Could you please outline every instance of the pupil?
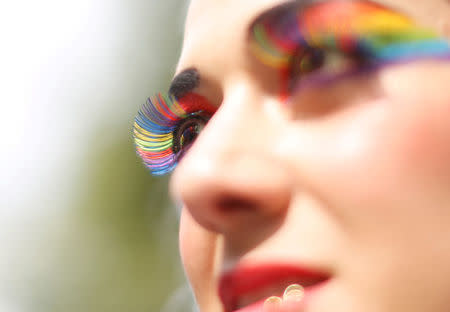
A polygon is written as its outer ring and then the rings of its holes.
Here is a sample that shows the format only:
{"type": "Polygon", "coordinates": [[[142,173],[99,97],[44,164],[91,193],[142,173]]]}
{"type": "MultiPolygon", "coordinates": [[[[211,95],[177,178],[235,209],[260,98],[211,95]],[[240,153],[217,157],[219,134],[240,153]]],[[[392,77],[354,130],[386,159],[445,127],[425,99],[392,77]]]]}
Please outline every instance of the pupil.
{"type": "Polygon", "coordinates": [[[173,136],[173,146],[172,148],[174,153],[184,152],[182,151],[191,145],[195,140],[207,122],[207,118],[203,116],[199,115],[191,115],[181,121],[180,125],[175,129],[173,136]]]}
{"type": "Polygon", "coordinates": [[[313,71],[323,66],[324,62],[324,52],[316,49],[309,49],[301,56],[300,63],[300,73],[308,73],[313,71]]]}
{"type": "Polygon", "coordinates": [[[182,148],[192,143],[196,138],[200,131],[197,129],[200,128],[196,125],[192,126],[191,126],[185,129],[180,139],[180,143],[182,148]]]}
{"type": "Polygon", "coordinates": [[[320,68],[324,65],[325,59],[325,55],[323,50],[308,47],[299,51],[293,56],[290,76],[291,77],[291,81],[290,85],[292,89],[302,77],[304,75],[312,72],[320,68]]]}

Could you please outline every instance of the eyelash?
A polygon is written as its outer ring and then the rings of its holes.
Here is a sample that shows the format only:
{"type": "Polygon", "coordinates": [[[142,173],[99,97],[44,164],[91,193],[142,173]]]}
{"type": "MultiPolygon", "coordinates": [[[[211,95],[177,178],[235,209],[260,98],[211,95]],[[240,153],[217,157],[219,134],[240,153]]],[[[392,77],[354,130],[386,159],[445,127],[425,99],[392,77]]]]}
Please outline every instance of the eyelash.
{"type": "Polygon", "coordinates": [[[193,93],[189,93],[179,100],[174,97],[160,94],[148,99],[146,103],[142,106],[137,115],[134,122],[133,135],[137,153],[142,159],[147,167],[153,175],[163,175],[172,171],[191,145],[216,110],[204,97],[193,93]]]}

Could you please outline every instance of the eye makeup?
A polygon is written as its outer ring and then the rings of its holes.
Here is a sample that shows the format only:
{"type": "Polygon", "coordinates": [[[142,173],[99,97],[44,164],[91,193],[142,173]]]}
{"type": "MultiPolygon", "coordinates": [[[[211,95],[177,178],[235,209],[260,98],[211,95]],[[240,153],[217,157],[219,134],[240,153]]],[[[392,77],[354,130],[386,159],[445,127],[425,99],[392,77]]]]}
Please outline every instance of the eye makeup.
{"type": "Polygon", "coordinates": [[[257,18],[250,26],[250,48],[253,53],[263,64],[279,70],[282,81],[282,92],[288,96],[294,93],[306,83],[329,82],[348,75],[374,69],[389,64],[427,58],[443,58],[450,59],[450,48],[449,43],[432,32],[415,24],[413,20],[402,14],[370,1],[356,1],[333,0],[329,1],[318,1],[305,5],[303,1],[292,1],[275,8],[257,18]]]}
{"type": "MultiPolygon", "coordinates": [[[[450,48],[449,43],[432,32],[415,24],[413,20],[402,14],[370,1],[352,1],[340,0],[318,1],[297,0],[285,3],[262,14],[250,25],[249,32],[250,50],[260,62],[279,71],[282,83],[281,90],[281,98],[286,99],[304,86],[310,84],[333,82],[353,74],[370,71],[388,64],[428,58],[450,59],[450,48]]],[[[216,110],[203,96],[198,95],[193,91],[200,85],[200,76],[196,69],[190,68],[178,74],[173,81],[167,95],[159,94],[152,97],[143,105],[135,119],[133,130],[134,141],[138,155],[143,159],[144,163],[154,175],[163,175],[172,171],[216,110]]]]}
{"type": "Polygon", "coordinates": [[[195,68],[189,68],[179,73],[172,81],[169,91],[169,94],[173,95],[174,97],[180,99],[200,85],[200,76],[198,72],[195,68]]]}
{"type": "Polygon", "coordinates": [[[134,121],[133,134],[137,154],[141,157],[147,167],[153,175],[163,175],[172,171],[206,124],[217,108],[210,104],[207,99],[200,95],[191,92],[187,92],[192,86],[192,84],[184,85],[180,86],[176,84],[176,88],[171,88],[174,93],[182,96],[178,99],[173,94],[167,95],[158,94],[148,99],[146,103],[142,106],[134,121]]]}

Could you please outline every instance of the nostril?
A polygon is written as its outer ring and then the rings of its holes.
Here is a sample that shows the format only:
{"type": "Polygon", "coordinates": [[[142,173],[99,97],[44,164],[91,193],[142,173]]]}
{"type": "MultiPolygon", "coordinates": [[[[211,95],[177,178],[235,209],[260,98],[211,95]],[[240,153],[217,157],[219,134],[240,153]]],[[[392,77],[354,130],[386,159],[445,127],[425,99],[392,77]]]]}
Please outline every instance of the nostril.
{"type": "MultiPolygon", "coordinates": [[[[203,142],[197,141],[175,171],[171,183],[171,193],[183,203],[185,208],[199,225],[210,231],[237,238],[245,232],[252,230],[266,234],[283,220],[290,202],[292,189],[292,182],[284,164],[264,153],[255,155],[256,152],[244,150],[238,152],[232,149],[225,151],[211,149],[203,150],[203,142]]],[[[255,239],[261,236],[255,235],[255,239]]]]}
{"type": "Polygon", "coordinates": [[[234,196],[227,196],[217,200],[216,205],[217,209],[222,213],[230,213],[246,211],[247,212],[255,212],[258,208],[258,203],[254,200],[246,198],[234,196]]]}

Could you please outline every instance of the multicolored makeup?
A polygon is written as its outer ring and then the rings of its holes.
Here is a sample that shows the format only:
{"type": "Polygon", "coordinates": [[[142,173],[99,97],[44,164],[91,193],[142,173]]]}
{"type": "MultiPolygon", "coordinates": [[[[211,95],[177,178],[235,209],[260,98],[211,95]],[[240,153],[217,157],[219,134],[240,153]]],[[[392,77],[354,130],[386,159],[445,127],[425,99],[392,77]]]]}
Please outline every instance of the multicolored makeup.
{"type": "Polygon", "coordinates": [[[302,1],[294,1],[286,3],[257,18],[250,28],[250,49],[262,63],[279,70],[285,85],[282,91],[288,95],[294,93],[300,86],[300,80],[327,82],[350,73],[376,68],[389,63],[404,62],[421,58],[450,58],[450,44],[432,32],[415,24],[413,20],[402,14],[370,1],[357,1],[333,0],[331,1],[320,1],[307,5],[302,1]]]}
{"type": "Polygon", "coordinates": [[[193,142],[199,133],[216,110],[204,97],[193,93],[177,92],[180,90],[169,95],[164,95],[160,94],[148,99],[146,104],[143,105],[135,119],[133,132],[134,140],[137,152],[153,175],[163,175],[168,173],[174,169],[180,159],[193,142]],[[179,100],[173,95],[174,93],[182,96],[179,100]]]}
{"type": "MultiPolygon", "coordinates": [[[[279,71],[281,79],[281,97],[284,101],[307,84],[319,82],[323,83],[332,82],[352,74],[370,71],[388,64],[428,58],[450,59],[450,44],[432,32],[417,25],[413,20],[402,14],[370,1],[349,1],[345,0],[311,1],[307,2],[298,0],[285,3],[268,11],[257,18],[251,25],[249,31],[249,39],[250,49],[260,62],[279,71]]],[[[135,120],[133,132],[137,152],[153,175],[162,175],[172,171],[216,109],[203,97],[193,92],[200,80],[198,73],[195,69],[188,69],[178,74],[173,82],[168,95],[159,94],[149,99],[142,107],[135,120]]]]}

